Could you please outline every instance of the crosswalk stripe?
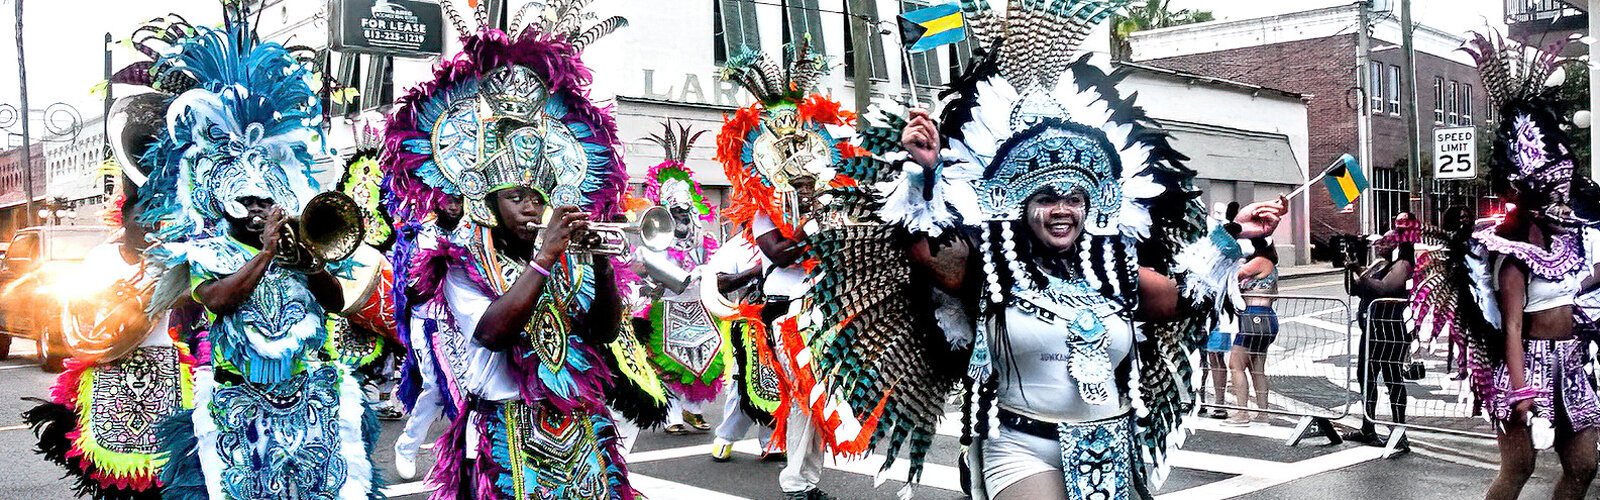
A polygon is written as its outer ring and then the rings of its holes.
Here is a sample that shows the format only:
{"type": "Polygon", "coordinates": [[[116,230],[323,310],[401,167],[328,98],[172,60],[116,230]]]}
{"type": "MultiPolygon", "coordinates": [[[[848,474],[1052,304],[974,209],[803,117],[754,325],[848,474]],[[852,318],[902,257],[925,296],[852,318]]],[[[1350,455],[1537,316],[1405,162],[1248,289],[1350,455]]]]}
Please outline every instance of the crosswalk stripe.
{"type": "MultiPolygon", "coordinates": [[[[1272,469],[1257,471],[1220,481],[1158,495],[1156,500],[1198,500],[1227,499],[1262,490],[1298,479],[1378,459],[1382,450],[1368,447],[1359,447],[1283,465],[1272,469]]],[[[1231,460],[1238,460],[1237,457],[1227,457],[1231,460]]]]}
{"type": "Polygon", "coordinates": [[[748,498],[736,496],[660,479],[631,472],[628,476],[631,485],[641,493],[643,497],[655,500],[749,500],[748,498]]]}
{"type": "Polygon", "coordinates": [[[424,481],[415,481],[391,485],[383,488],[382,493],[388,497],[396,497],[409,495],[413,495],[430,492],[436,489],[429,485],[424,481]]]}

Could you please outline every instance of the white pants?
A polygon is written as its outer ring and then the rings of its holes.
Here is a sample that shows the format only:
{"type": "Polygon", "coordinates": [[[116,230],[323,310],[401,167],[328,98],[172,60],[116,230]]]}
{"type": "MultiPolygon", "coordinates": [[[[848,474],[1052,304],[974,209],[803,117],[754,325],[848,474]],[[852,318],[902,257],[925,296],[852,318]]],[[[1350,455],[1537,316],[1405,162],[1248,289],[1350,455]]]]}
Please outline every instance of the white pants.
{"type": "Polygon", "coordinates": [[[411,321],[410,338],[410,347],[414,356],[418,362],[418,367],[421,377],[422,389],[403,429],[394,446],[395,455],[416,459],[419,449],[434,421],[440,417],[443,409],[443,400],[435,375],[433,353],[429,346],[427,331],[424,327],[425,322],[432,321],[414,316],[411,321]]]}
{"type": "MultiPolygon", "coordinates": [[[[815,488],[820,479],[820,475],[824,465],[824,453],[821,438],[813,422],[803,408],[791,402],[791,407],[787,417],[785,442],[787,453],[787,463],[778,476],[780,488],[784,493],[803,492],[815,488]]],[[[785,373],[791,381],[796,379],[788,363],[780,362],[785,373]]],[[[778,352],[788,352],[780,344],[778,352]]],[[[774,332],[778,331],[775,324],[770,331],[774,332]]]]}
{"type": "Polygon", "coordinates": [[[702,414],[704,410],[705,402],[688,402],[673,397],[669,402],[666,424],[671,425],[685,424],[685,420],[683,416],[684,411],[696,414],[702,414]]]}
{"type": "Polygon", "coordinates": [[[788,416],[786,441],[787,453],[787,462],[779,475],[779,484],[782,491],[786,493],[806,491],[815,488],[820,479],[820,475],[824,465],[824,453],[820,437],[814,424],[801,409],[792,409],[788,416]]]}
{"type": "MultiPolygon", "coordinates": [[[[722,441],[733,442],[743,440],[755,423],[742,409],[740,404],[743,396],[738,389],[736,383],[730,377],[722,414],[724,418],[714,430],[715,436],[722,441]]],[[[761,449],[766,449],[770,441],[772,432],[768,429],[760,429],[757,436],[761,449]]]]}

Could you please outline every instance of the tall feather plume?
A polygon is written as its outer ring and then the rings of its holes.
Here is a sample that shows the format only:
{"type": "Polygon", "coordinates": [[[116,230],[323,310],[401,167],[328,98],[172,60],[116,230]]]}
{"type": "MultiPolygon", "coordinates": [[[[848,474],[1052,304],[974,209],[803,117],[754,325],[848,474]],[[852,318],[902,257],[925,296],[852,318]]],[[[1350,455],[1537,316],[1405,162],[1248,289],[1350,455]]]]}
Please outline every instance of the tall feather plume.
{"type": "Polygon", "coordinates": [[[1492,108],[1498,108],[1507,103],[1525,100],[1544,92],[1546,82],[1554,70],[1563,60],[1557,56],[1567,42],[1559,41],[1539,51],[1517,44],[1509,43],[1497,32],[1491,32],[1489,36],[1477,32],[1459,49],[1469,54],[1477,64],[1481,79],[1492,108]]]}
{"type": "Polygon", "coordinates": [[[515,34],[521,34],[527,25],[523,21],[528,11],[536,7],[543,10],[544,6],[542,2],[535,1],[525,4],[517,11],[510,24],[510,33],[515,34]]]}
{"type": "Polygon", "coordinates": [[[592,26],[572,39],[572,43],[577,50],[581,52],[585,47],[602,38],[613,33],[619,29],[628,26],[628,21],[624,18],[620,16],[614,16],[604,20],[597,24],[592,26]]]}
{"type": "Polygon", "coordinates": [[[458,10],[454,7],[453,2],[449,1],[439,2],[446,16],[456,30],[459,36],[465,37],[477,31],[470,28],[458,10]]]}
{"type": "Polygon", "coordinates": [[[998,49],[1001,53],[1000,70],[1003,77],[1018,87],[1033,85],[1053,86],[1074,58],[1072,56],[1097,25],[1127,5],[1128,0],[1017,0],[1009,3],[1008,13],[1004,21],[998,49]]]}
{"type": "Polygon", "coordinates": [[[690,134],[692,128],[689,124],[678,123],[676,128],[671,120],[662,122],[664,130],[662,134],[652,134],[644,139],[662,147],[666,161],[682,163],[686,162],[694,144],[706,131],[702,130],[690,134]]]}
{"type": "Polygon", "coordinates": [[[998,20],[986,0],[960,0],[960,6],[964,15],[969,35],[977,44],[981,48],[986,51],[991,51],[995,49],[995,43],[1001,35],[997,31],[998,20]]]}

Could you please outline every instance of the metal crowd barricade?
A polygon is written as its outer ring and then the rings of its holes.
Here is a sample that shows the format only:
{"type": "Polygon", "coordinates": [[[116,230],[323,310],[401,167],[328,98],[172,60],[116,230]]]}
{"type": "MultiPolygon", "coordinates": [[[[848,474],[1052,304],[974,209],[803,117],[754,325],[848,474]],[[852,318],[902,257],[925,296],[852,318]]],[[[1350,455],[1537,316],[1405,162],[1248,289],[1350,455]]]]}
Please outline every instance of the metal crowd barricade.
{"type": "Polygon", "coordinates": [[[1391,427],[1388,449],[1392,452],[1408,428],[1455,435],[1494,439],[1494,430],[1476,406],[1468,380],[1455,369],[1464,353],[1455,351],[1450,342],[1430,342],[1412,337],[1417,321],[1432,321],[1432,318],[1413,318],[1407,308],[1408,299],[1378,299],[1369,304],[1366,325],[1357,324],[1361,334],[1360,369],[1356,380],[1365,399],[1372,400],[1374,405],[1363,405],[1362,414],[1371,421],[1391,427]]]}
{"type": "Polygon", "coordinates": [[[1220,371],[1213,367],[1218,359],[1209,346],[1202,354],[1203,378],[1201,385],[1203,408],[1243,411],[1299,417],[1297,428],[1286,444],[1296,445],[1313,429],[1335,443],[1342,441],[1332,422],[1347,416],[1358,394],[1352,390],[1355,360],[1353,351],[1351,307],[1347,299],[1309,296],[1246,294],[1246,303],[1270,306],[1271,315],[1246,310],[1241,313],[1227,352],[1220,353],[1223,364],[1232,368],[1233,351],[1248,352],[1266,342],[1259,337],[1275,316],[1278,330],[1265,350],[1263,371],[1266,376],[1267,407],[1258,406],[1252,377],[1247,371],[1241,379],[1237,370],[1220,371]],[[1211,377],[1227,376],[1226,393],[1222,401],[1217,401],[1211,377]],[[1240,387],[1248,389],[1246,402],[1236,398],[1240,387]]]}

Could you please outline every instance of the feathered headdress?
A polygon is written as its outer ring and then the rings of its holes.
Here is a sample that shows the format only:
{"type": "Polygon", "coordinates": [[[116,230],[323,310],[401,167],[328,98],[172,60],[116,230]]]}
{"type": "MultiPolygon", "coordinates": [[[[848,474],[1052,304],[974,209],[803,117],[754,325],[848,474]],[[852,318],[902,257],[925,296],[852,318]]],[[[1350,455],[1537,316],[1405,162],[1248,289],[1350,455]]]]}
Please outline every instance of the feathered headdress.
{"type": "Polygon", "coordinates": [[[814,91],[815,87],[828,72],[828,62],[825,55],[810,53],[809,37],[794,45],[787,46],[789,64],[783,68],[766,54],[746,46],[729,58],[721,73],[721,78],[741,85],[762,103],[770,106],[782,103],[798,103],[814,91]]]}
{"type": "Polygon", "coordinates": [[[155,167],[140,196],[146,205],[141,222],[148,225],[163,224],[158,236],[165,240],[221,235],[226,229],[225,216],[240,218],[246,214],[239,200],[248,196],[270,199],[292,214],[320,188],[312,176],[313,156],[324,154],[320,133],[321,103],[307,81],[314,76],[311,66],[280,44],[259,42],[238,8],[230,8],[223,29],[191,28],[179,20],[160,32],[158,39],[173,45],[147,69],[157,89],[184,89],[166,108],[166,127],[157,143],[144,153],[145,162],[155,167]],[[175,34],[192,31],[193,35],[180,38],[175,34]]]}
{"type": "Polygon", "coordinates": [[[654,134],[645,139],[663,147],[665,161],[651,168],[644,183],[644,198],[663,207],[687,207],[703,221],[709,222],[715,219],[714,211],[706,202],[700,186],[685,164],[695,141],[704,134],[705,130],[691,132],[689,125],[681,125],[675,130],[671,122],[663,122],[664,133],[654,134]]]}
{"type": "MultiPolygon", "coordinates": [[[[1572,200],[1575,160],[1568,136],[1563,129],[1571,122],[1558,103],[1559,85],[1551,85],[1551,77],[1563,61],[1557,56],[1566,42],[1558,42],[1542,51],[1508,43],[1497,33],[1488,36],[1476,34],[1460,49],[1471,55],[1477,64],[1490,107],[1495,110],[1498,122],[1493,143],[1490,177],[1500,194],[1526,208],[1541,208],[1549,204],[1568,205],[1572,200]]],[[[1593,185],[1586,178],[1578,184],[1593,185]]]]}
{"type": "Polygon", "coordinates": [[[748,233],[756,215],[768,217],[783,236],[793,237],[800,210],[793,183],[801,178],[812,181],[818,190],[854,183],[832,167],[844,157],[855,116],[827,97],[813,93],[813,87],[826,72],[826,61],[819,55],[811,55],[803,40],[790,54],[793,61],[785,71],[765,55],[747,50],[731,58],[722,72],[724,78],[742,84],[759,100],[727,117],[719,135],[716,157],[733,187],[726,216],[753,239],[754,235],[748,233]]]}

